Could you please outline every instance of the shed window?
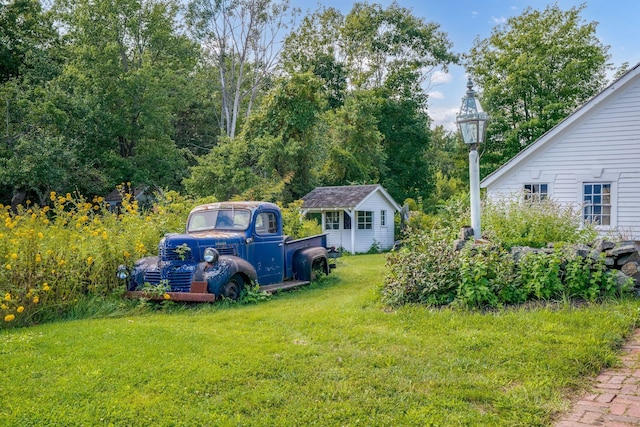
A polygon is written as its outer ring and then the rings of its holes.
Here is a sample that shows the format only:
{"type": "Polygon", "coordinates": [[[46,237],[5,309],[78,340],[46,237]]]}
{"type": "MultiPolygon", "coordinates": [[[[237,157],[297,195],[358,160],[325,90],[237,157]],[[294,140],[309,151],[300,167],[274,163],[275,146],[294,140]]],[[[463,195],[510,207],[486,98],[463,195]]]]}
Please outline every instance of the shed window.
{"type": "Polygon", "coordinates": [[[339,212],[326,212],[325,215],[325,229],[328,230],[338,230],[339,228],[339,212]]]}
{"type": "Polygon", "coordinates": [[[583,183],[583,220],[586,222],[598,225],[603,225],[607,226],[611,224],[611,183],[583,183]]]}
{"type": "Polygon", "coordinates": [[[373,219],[373,212],[369,211],[358,211],[357,214],[357,225],[358,229],[372,229],[373,219]]]}
{"type": "Polygon", "coordinates": [[[545,184],[524,184],[524,197],[525,201],[539,201],[544,200],[548,198],[548,184],[544,183],[545,184]]]}
{"type": "Polygon", "coordinates": [[[382,226],[386,226],[386,212],[385,210],[381,210],[380,213],[380,225],[382,226]]]}

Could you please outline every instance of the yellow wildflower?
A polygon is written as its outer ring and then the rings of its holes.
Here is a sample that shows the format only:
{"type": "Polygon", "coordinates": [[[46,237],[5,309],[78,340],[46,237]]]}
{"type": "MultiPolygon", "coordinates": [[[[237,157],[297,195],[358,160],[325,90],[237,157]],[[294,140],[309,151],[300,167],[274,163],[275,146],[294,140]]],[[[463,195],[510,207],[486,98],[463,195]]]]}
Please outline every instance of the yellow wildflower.
{"type": "Polygon", "coordinates": [[[50,197],[51,201],[55,201],[56,199],[56,193],[57,192],[53,191],[50,193],[50,197]]]}
{"type": "Polygon", "coordinates": [[[11,270],[12,267],[11,264],[6,264],[5,267],[7,270],[11,270]]]}
{"type": "Polygon", "coordinates": [[[19,313],[22,313],[24,311],[24,307],[23,306],[19,306],[16,311],[19,313]]]}
{"type": "Polygon", "coordinates": [[[33,301],[34,304],[37,304],[39,301],[39,296],[37,295],[35,296],[34,296],[32,301],[33,301]]]}
{"type": "Polygon", "coordinates": [[[70,193],[66,193],[66,201],[71,201],[72,197],[70,193]]]}
{"type": "Polygon", "coordinates": [[[125,258],[129,258],[131,255],[128,251],[125,251],[124,250],[123,255],[125,258]]]}
{"type": "Polygon", "coordinates": [[[44,239],[44,236],[42,232],[38,232],[38,238],[42,239],[43,237],[44,239]]]}
{"type": "Polygon", "coordinates": [[[47,282],[44,282],[43,285],[43,291],[49,291],[50,289],[50,288],[47,282]]]}
{"type": "Polygon", "coordinates": [[[88,265],[91,265],[93,263],[93,259],[92,256],[89,256],[86,261],[88,265]]]}
{"type": "Polygon", "coordinates": [[[63,266],[66,262],[64,259],[60,259],[58,263],[59,266],[63,266]]]}
{"type": "Polygon", "coordinates": [[[6,301],[11,301],[11,295],[10,293],[6,293],[4,299],[6,301]]]}
{"type": "Polygon", "coordinates": [[[12,259],[16,260],[18,257],[17,253],[12,253],[11,256],[12,259]]]}
{"type": "Polygon", "coordinates": [[[3,302],[0,306],[1,309],[3,310],[7,310],[8,308],[9,307],[5,304],[3,302]]]}
{"type": "Polygon", "coordinates": [[[171,297],[168,293],[164,293],[164,295],[163,296],[165,300],[170,300],[171,298],[171,297]]]}
{"type": "Polygon", "coordinates": [[[5,322],[10,322],[14,320],[15,319],[15,315],[13,314],[9,314],[5,316],[4,319],[5,322]]]}
{"type": "Polygon", "coordinates": [[[35,257],[35,261],[36,263],[40,263],[42,260],[41,254],[37,253],[35,257]]]}

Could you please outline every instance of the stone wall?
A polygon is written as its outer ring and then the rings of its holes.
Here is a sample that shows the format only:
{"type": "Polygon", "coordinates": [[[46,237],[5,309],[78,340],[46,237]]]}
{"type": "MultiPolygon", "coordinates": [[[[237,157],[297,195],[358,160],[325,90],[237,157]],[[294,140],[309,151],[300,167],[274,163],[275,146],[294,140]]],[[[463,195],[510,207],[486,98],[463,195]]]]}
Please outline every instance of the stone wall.
{"type": "MultiPolygon", "coordinates": [[[[605,263],[608,269],[616,271],[618,284],[622,285],[629,278],[633,279],[638,293],[640,293],[640,241],[626,241],[614,242],[603,239],[598,239],[592,244],[575,244],[568,247],[568,250],[573,252],[574,255],[584,257],[591,257],[598,260],[604,253],[605,263]]],[[[476,242],[472,240],[473,232],[470,227],[464,227],[460,230],[459,239],[454,242],[454,250],[459,251],[469,243],[478,244],[490,244],[490,242],[484,240],[476,242]]],[[[512,255],[517,262],[525,253],[536,253],[540,252],[551,253],[554,251],[553,244],[548,244],[546,248],[517,247],[513,247],[511,251],[512,255]]]]}

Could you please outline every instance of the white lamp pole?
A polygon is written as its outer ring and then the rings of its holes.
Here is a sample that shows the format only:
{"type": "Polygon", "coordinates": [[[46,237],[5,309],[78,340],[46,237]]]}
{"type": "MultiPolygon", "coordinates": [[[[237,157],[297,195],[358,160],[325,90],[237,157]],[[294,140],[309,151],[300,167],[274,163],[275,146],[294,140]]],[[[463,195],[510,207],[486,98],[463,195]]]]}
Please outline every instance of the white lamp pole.
{"type": "Polygon", "coordinates": [[[479,144],[483,143],[484,141],[488,116],[483,110],[479,102],[476,98],[471,79],[467,81],[467,89],[466,96],[462,101],[462,105],[459,113],[456,118],[457,124],[465,144],[469,145],[470,202],[471,212],[471,227],[473,228],[474,238],[477,240],[482,238],[481,229],[480,182],[479,177],[479,157],[477,149],[479,144]]]}

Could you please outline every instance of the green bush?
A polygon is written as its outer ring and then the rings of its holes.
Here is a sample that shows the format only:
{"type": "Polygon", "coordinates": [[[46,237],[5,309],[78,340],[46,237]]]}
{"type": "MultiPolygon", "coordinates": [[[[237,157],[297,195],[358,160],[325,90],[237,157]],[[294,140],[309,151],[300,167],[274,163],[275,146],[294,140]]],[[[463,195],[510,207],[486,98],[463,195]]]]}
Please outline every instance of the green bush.
{"type": "Polygon", "coordinates": [[[389,305],[396,306],[411,303],[419,303],[429,305],[442,305],[451,303],[455,298],[460,279],[459,273],[457,269],[458,263],[457,256],[450,244],[450,240],[443,229],[435,229],[430,231],[408,230],[403,241],[403,247],[388,254],[386,263],[388,268],[388,273],[382,292],[383,301],[389,305]]]}
{"type": "Polygon", "coordinates": [[[289,204],[286,206],[279,205],[282,213],[283,221],[283,230],[284,234],[293,238],[300,238],[307,237],[322,233],[322,226],[314,219],[306,219],[301,212],[301,208],[303,203],[302,199],[289,204]]]}
{"type": "Polygon", "coordinates": [[[580,216],[570,208],[563,208],[550,201],[528,204],[519,202],[487,203],[483,212],[484,234],[490,238],[491,245],[469,245],[457,254],[452,247],[465,212],[459,200],[441,208],[441,228],[430,230],[411,229],[405,234],[403,250],[391,253],[387,258],[388,273],[381,291],[383,302],[392,306],[415,303],[437,306],[453,303],[457,306],[475,308],[495,307],[535,300],[562,300],[579,299],[590,301],[627,292],[627,287],[618,288],[615,273],[608,271],[603,260],[577,256],[568,243],[555,245],[557,249],[527,253],[516,262],[509,251],[515,246],[545,247],[548,242],[587,242],[596,238],[594,227],[579,227],[580,216]]]}
{"type": "Polygon", "coordinates": [[[515,246],[528,246],[536,248],[541,248],[552,242],[588,243],[594,240],[597,236],[597,231],[591,225],[582,225],[580,212],[569,206],[565,207],[551,200],[544,200],[531,203],[523,202],[521,198],[514,198],[509,200],[497,202],[486,201],[483,206],[482,215],[482,222],[483,234],[492,242],[508,248],[515,246]]]}

